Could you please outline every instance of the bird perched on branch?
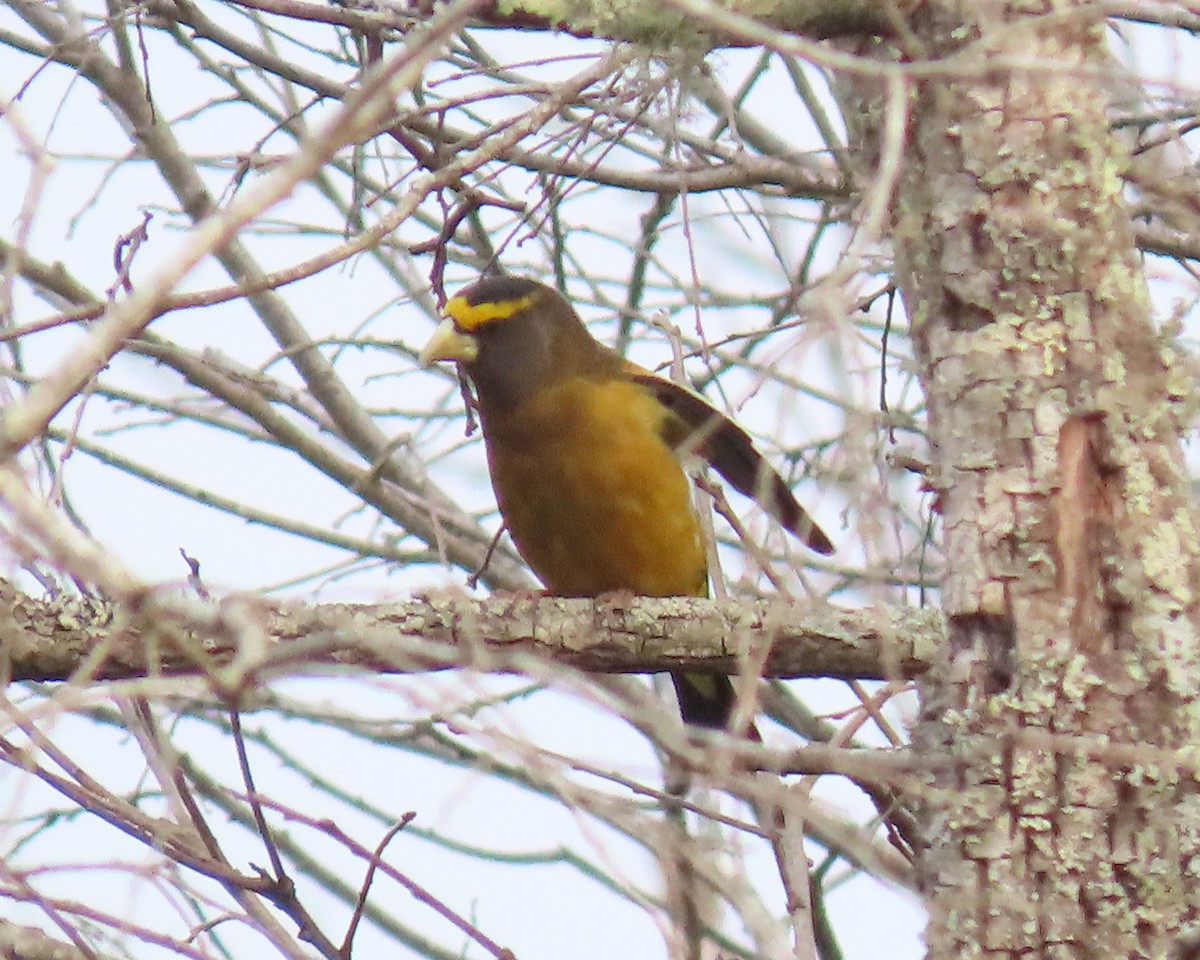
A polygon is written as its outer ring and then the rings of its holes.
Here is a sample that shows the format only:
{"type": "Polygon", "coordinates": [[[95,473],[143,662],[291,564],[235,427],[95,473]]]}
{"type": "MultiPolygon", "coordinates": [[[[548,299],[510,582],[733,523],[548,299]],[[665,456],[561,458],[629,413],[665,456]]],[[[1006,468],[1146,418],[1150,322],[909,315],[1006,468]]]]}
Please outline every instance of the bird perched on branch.
{"type": "MultiPolygon", "coordinates": [[[[761,457],[747,433],[697,395],[629,362],[591,336],[570,303],[554,289],[527,278],[488,275],[460,292],[445,304],[445,317],[420,354],[424,366],[440,360],[458,361],[474,387],[494,490],[503,519],[522,557],[554,596],[593,597],[611,592],[629,592],[650,597],[709,595],[705,547],[681,458],[693,455],[705,460],[738,491],[753,498],[773,517],[817,553],[830,554],[834,546],[794,498],[784,481],[761,457]]],[[[735,703],[729,676],[682,670],[672,674],[684,721],[702,727],[725,728],[735,703]]]]}

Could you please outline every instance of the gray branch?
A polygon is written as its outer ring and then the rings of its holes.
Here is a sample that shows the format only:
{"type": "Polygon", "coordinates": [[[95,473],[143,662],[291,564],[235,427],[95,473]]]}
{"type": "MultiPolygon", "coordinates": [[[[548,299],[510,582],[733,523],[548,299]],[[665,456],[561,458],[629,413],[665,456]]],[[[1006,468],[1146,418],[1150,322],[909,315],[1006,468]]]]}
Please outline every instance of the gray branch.
{"type": "Polygon", "coordinates": [[[899,608],[840,609],[823,603],[794,603],[775,599],[721,601],[693,598],[639,598],[563,599],[530,594],[495,595],[479,600],[451,593],[382,604],[278,604],[247,595],[212,601],[149,593],[137,608],[32,599],[0,582],[0,637],[7,680],[80,681],[210,673],[224,685],[248,686],[261,677],[357,668],[392,673],[413,673],[467,666],[474,670],[521,671],[530,657],[592,672],[637,673],[688,667],[734,673],[744,661],[763,664],[762,675],[781,678],[904,679],[923,673],[945,633],[939,612],[899,608]]]}

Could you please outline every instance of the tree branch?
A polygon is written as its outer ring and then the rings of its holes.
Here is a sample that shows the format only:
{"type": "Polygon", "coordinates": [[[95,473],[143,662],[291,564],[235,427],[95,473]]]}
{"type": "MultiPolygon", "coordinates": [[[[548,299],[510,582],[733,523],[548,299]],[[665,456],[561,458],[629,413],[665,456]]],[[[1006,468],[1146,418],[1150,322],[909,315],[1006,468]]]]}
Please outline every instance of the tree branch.
{"type": "Polygon", "coordinates": [[[517,672],[530,656],[593,672],[619,673],[654,672],[684,666],[736,673],[740,654],[769,644],[763,675],[782,678],[815,677],[898,679],[922,674],[945,631],[941,615],[935,611],[878,608],[850,611],[819,603],[801,604],[778,600],[717,601],[693,598],[635,598],[565,599],[529,594],[496,595],[480,600],[448,593],[394,603],[305,605],[271,603],[256,597],[232,596],[214,603],[150,594],[140,610],[29,598],[0,580],[0,640],[3,644],[3,675],[10,681],[113,680],[156,674],[184,675],[235,667],[237,678],[224,674],[221,682],[244,689],[269,676],[355,667],[391,673],[413,673],[457,667],[517,672]],[[249,636],[268,638],[257,645],[240,641],[249,636]]]}

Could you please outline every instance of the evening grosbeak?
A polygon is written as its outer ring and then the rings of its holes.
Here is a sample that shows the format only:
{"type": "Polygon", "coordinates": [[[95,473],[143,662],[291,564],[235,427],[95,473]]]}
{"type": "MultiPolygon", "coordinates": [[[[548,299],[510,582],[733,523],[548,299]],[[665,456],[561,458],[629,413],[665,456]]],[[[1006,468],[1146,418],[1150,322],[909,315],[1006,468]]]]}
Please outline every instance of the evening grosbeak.
{"type": "MultiPolygon", "coordinates": [[[[833,544],[797,502],[782,478],[764,461],[745,432],[698,395],[633,364],[592,337],[569,302],[554,289],[527,278],[487,275],[447,301],[443,319],[420,354],[422,364],[457,360],[474,387],[493,487],[504,522],[521,556],[552,594],[564,597],[594,597],[615,591],[647,596],[708,596],[706,553],[682,458],[695,455],[708,463],[738,491],[755,499],[770,515],[818,554],[832,554],[833,544]]],[[[734,690],[728,675],[693,671],[672,672],[682,716],[687,723],[710,728],[726,727],[734,705],[734,690]]]]}

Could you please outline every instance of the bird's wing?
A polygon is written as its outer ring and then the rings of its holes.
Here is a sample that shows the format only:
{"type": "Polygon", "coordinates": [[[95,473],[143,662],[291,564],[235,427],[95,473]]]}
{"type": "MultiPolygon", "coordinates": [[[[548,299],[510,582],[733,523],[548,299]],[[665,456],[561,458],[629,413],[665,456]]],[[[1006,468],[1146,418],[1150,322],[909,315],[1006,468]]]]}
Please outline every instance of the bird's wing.
{"type": "Polygon", "coordinates": [[[697,394],[628,363],[625,368],[633,380],[650,390],[661,404],[677,417],[682,426],[668,441],[682,453],[699,455],[739,492],[754,499],[770,515],[817,553],[828,555],[834,551],[833,544],[799,504],[783,479],[763,458],[746,432],[697,394]]]}

